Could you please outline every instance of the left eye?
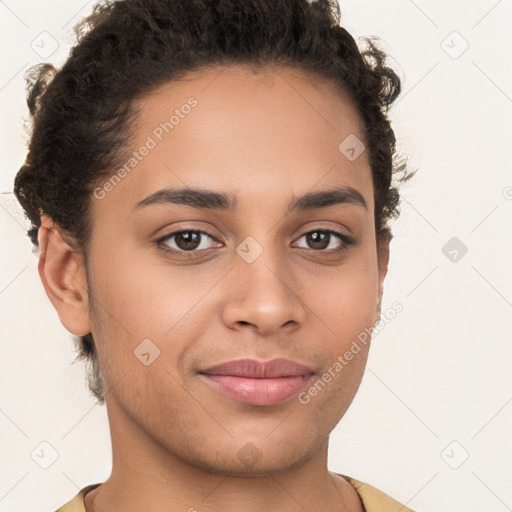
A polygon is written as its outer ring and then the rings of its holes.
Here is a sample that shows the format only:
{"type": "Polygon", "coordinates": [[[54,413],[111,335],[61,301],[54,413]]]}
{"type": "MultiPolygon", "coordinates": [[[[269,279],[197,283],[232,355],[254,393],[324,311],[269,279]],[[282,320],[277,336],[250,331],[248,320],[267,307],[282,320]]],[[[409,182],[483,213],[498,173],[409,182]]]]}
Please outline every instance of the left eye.
{"type": "Polygon", "coordinates": [[[298,240],[305,238],[308,245],[316,250],[331,250],[335,252],[344,250],[348,246],[353,243],[350,237],[332,230],[327,230],[317,229],[304,234],[298,240]],[[332,247],[333,236],[339,240],[341,240],[341,244],[338,242],[338,246],[332,247]]]}

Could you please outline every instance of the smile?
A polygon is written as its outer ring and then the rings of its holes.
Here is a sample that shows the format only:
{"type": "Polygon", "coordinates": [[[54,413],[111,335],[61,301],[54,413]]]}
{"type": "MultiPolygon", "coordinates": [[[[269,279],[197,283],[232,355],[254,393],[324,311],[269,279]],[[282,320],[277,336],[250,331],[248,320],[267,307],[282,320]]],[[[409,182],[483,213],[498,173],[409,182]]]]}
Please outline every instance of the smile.
{"type": "Polygon", "coordinates": [[[314,373],[312,369],[289,360],[283,359],[277,359],[267,362],[261,362],[249,359],[232,361],[215,366],[200,372],[201,377],[216,391],[238,401],[254,405],[272,405],[280,403],[297,395],[310,381],[314,373]]]}

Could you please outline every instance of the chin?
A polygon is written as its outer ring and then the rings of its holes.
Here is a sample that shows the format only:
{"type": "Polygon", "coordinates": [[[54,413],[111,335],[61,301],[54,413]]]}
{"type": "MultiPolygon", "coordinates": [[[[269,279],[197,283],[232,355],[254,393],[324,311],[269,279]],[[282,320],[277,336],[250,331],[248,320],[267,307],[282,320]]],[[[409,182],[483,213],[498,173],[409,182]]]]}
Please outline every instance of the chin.
{"type": "Polygon", "coordinates": [[[197,452],[197,445],[194,453],[188,452],[187,462],[212,474],[219,474],[245,478],[254,477],[268,477],[269,473],[275,475],[298,469],[308,462],[318,450],[318,446],[305,447],[304,440],[299,439],[283,443],[281,439],[276,438],[273,443],[269,439],[262,438],[251,440],[230,440],[227,446],[218,445],[215,453],[197,452]]]}

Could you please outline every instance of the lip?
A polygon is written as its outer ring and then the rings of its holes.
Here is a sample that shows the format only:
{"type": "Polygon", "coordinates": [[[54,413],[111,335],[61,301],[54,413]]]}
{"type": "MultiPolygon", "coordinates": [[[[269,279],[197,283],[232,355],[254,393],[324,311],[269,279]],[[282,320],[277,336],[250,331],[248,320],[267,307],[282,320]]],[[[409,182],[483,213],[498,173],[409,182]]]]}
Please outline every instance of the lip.
{"type": "Polygon", "coordinates": [[[252,359],[243,359],[226,362],[199,372],[203,379],[217,391],[238,401],[255,405],[272,405],[280,403],[298,394],[306,385],[314,374],[313,369],[290,360],[281,358],[263,362],[252,359]]]}

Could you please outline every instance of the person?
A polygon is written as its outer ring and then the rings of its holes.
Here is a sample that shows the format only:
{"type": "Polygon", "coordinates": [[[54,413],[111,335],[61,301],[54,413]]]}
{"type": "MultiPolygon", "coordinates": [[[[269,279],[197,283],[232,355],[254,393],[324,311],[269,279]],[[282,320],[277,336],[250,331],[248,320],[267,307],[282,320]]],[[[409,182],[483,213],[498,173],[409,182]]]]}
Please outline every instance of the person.
{"type": "Polygon", "coordinates": [[[98,402],[106,405],[112,441],[113,467],[108,480],[87,485],[58,511],[110,512],[143,510],[234,511],[406,511],[411,510],[372,485],[327,469],[328,438],[353,401],[364,373],[370,342],[362,336],[379,320],[392,233],[388,222],[399,214],[399,184],[412,176],[399,152],[387,112],[401,91],[400,79],[389,66],[376,38],[367,37],[363,49],[340,23],[340,6],[333,0],[122,0],[99,3],[76,28],[78,40],[60,70],[46,62],[30,69],[27,100],[33,124],[26,159],[15,178],[14,191],[31,224],[28,234],[39,249],[39,273],[44,289],[77,346],[78,359],[87,362],[89,390],[98,402]]]}

